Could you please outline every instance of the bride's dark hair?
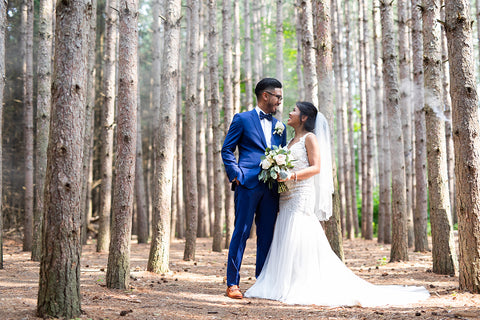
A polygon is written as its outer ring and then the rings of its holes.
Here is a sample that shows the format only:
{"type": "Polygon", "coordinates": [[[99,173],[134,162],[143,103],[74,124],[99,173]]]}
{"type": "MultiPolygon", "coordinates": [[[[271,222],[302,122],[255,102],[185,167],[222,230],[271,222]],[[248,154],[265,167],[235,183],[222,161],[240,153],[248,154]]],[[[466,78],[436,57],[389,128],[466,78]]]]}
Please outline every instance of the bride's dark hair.
{"type": "Polygon", "coordinates": [[[299,101],[295,103],[297,107],[300,111],[300,118],[301,120],[304,115],[308,117],[306,121],[304,123],[304,129],[310,132],[313,132],[315,128],[315,124],[316,118],[318,111],[317,109],[312,103],[303,101],[299,101]]]}

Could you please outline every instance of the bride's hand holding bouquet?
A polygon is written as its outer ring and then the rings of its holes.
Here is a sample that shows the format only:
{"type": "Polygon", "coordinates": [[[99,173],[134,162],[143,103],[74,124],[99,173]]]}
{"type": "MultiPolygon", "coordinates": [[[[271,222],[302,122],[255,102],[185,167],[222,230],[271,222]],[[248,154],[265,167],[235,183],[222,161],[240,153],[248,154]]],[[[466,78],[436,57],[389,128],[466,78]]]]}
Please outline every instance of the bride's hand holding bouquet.
{"type": "Polygon", "coordinates": [[[294,160],[290,150],[286,147],[273,146],[273,149],[267,148],[265,151],[265,155],[261,157],[260,165],[262,168],[262,170],[258,176],[259,180],[265,183],[267,183],[270,189],[272,188],[274,182],[278,182],[278,192],[280,193],[289,190],[285,182],[291,175],[290,171],[294,166],[293,164],[294,160]]]}

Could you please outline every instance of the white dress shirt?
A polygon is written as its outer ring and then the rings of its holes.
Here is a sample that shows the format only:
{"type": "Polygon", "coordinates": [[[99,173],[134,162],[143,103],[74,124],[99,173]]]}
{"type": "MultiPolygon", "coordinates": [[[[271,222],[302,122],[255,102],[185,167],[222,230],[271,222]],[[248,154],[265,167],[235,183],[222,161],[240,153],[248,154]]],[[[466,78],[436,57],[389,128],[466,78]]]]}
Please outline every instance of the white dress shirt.
{"type": "MultiPolygon", "coordinates": [[[[272,121],[270,121],[266,119],[261,119],[260,121],[263,131],[267,144],[268,147],[271,148],[272,128],[272,121]]],[[[263,112],[257,105],[255,109],[256,110],[259,117],[260,117],[260,112],[263,112]]]]}

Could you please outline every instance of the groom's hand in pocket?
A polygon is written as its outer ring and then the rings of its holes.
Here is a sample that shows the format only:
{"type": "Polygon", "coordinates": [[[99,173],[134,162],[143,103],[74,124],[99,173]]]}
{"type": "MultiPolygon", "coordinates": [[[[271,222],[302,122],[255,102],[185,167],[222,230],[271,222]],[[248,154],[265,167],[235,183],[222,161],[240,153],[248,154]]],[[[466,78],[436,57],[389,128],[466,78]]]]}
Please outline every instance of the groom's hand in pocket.
{"type": "Polygon", "coordinates": [[[237,178],[238,177],[234,178],[234,180],[232,180],[231,189],[231,191],[235,191],[236,187],[236,186],[240,185],[240,183],[237,178]]]}

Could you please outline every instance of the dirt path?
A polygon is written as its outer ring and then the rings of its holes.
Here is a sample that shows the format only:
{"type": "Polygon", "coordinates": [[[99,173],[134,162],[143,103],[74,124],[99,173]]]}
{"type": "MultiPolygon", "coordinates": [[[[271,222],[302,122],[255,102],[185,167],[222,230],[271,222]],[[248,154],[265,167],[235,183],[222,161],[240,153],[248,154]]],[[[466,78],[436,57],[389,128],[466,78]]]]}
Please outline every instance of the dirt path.
{"type": "MultiPolygon", "coordinates": [[[[293,306],[274,301],[255,299],[232,300],[226,297],[224,280],[226,255],[227,251],[216,253],[211,251],[211,239],[198,239],[196,261],[183,261],[183,241],[174,241],[171,250],[171,272],[163,275],[153,274],[145,271],[150,245],[132,244],[131,257],[131,288],[127,290],[109,290],[105,286],[107,255],[96,253],[94,244],[87,244],[83,249],[81,267],[82,319],[241,319],[447,319],[480,319],[480,296],[458,291],[458,277],[436,275],[431,272],[431,253],[410,253],[410,261],[403,263],[387,263],[391,246],[379,245],[375,242],[358,239],[344,242],[344,246],[347,265],[358,275],[374,284],[390,284],[423,285],[431,292],[431,299],[407,307],[377,308],[344,307],[332,308],[313,306],[293,306]]],[[[4,251],[4,270],[0,270],[0,319],[36,319],[35,314],[38,286],[39,263],[30,261],[30,253],[22,252],[20,243],[6,239],[4,251]]],[[[249,240],[241,273],[242,277],[241,286],[244,290],[254,283],[254,241],[249,240]]]]}

